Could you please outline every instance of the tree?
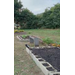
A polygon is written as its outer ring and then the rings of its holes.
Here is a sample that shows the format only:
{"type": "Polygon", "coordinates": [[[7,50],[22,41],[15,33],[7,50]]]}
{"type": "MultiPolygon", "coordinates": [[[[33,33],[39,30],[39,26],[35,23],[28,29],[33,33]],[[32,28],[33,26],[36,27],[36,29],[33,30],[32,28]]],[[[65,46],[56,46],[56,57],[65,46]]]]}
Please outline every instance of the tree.
{"type": "Polygon", "coordinates": [[[14,19],[15,23],[19,24],[22,29],[30,29],[43,28],[47,28],[51,29],[60,28],[60,4],[59,3],[50,8],[49,7],[45,9],[45,12],[40,14],[34,15],[31,11],[26,8],[23,9],[22,6],[21,2],[17,0],[14,0],[14,19]]]}
{"type": "Polygon", "coordinates": [[[15,0],[14,1],[14,22],[18,23],[19,17],[19,15],[20,11],[18,11],[22,8],[23,4],[22,6],[21,1],[15,0]]]}
{"type": "Polygon", "coordinates": [[[47,9],[47,7],[45,11],[43,14],[42,20],[40,21],[43,21],[42,24],[44,28],[51,28],[55,29],[56,28],[60,28],[60,4],[56,4],[53,8],[52,6],[51,9],[47,9]]]}
{"type": "Polygon", "coordinates": [[[37,22],[37,20],[35,19],[37,19],[35,15],[26,8],[25,9],[24,8],[20,14],[20,18],[19,19],[21,27],[21,28],[25,28],[29,29],[36,28],[37,22]]]}

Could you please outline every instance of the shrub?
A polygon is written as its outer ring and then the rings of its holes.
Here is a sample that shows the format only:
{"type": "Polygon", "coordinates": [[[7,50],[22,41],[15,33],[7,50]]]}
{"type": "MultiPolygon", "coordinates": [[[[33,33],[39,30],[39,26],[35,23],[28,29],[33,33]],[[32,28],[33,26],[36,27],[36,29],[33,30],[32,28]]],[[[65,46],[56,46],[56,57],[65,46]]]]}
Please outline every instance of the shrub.
{"type": "Polygon", "coordinates": [[[31,34],[31,32],[28,32],[28,34],[31,34]]]}
{"type": "Polygon", "coordinates": [[[14,30],[14,33],[24,32],[24,30],[14,30]]]}
{"type": "Polygon", "coordinates": [[[60,45],[57,45],[57,47],[60,47],[60,45]]]}
{"type": "Polygon", "coordinates": [[[14,33],[18,33],[19,31],[18,30],[14,30],[14,33]]]}
{"type": "Polygon", "coordinates": [[[56,44],[51,44],[51,45],[56,47],[58,45],[56,44]]]}
{"type": "Polygon", "coordinates": [[[25,38],[29,36],[27,35],[22,35],[22,38],[26,39],[25,38]]]}
{"type": "Polygon", "coordinates": [[[43,38],[43,42],[47,44],[52,44],[53,42],[54,41],[49,38],[45,38],[44,40],[43,38]]]}
{"type": "Polygon", "coordinates": [[[60,47],[60,44],[51,44],[51,46],[60,47]]]}
{"type": "Polygon", "coordinates": [[[19,32],[24,32],[24,30],[19,30],[19,32]]]}

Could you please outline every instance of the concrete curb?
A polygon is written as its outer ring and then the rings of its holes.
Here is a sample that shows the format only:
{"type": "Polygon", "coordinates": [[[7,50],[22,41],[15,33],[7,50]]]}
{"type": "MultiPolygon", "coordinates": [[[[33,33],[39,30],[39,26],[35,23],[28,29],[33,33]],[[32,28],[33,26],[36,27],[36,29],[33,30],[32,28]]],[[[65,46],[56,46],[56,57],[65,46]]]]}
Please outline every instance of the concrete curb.
{"type": "Polygon", "coordinates": [[[26,46],[26,50],[27,52],[35,62],[37,65],[42,71],[45,75],[60,75],[60,72],[57,72],[57,71],[51,64],[47,62],[42,58],[37,55],[34,55],[31,50],[27,47],[26,46]],[[43,65],[46,64],[48,65],[43,65]]]}
{"type": "Polygon", "coordinates": [[[24,39],[19,36],[16,36],[18,40],[23,42],[26,41],[24,42],[29,42],[29,39],[24,39]]]}

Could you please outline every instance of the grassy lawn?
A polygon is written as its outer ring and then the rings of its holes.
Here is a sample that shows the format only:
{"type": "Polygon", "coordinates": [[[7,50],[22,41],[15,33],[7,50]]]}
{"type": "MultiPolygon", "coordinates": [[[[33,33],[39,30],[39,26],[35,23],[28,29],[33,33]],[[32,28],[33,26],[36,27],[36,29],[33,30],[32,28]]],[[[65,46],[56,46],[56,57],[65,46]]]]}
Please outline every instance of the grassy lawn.
{"type": "MultiPolygon", "coordinates": [[[[19,34],[14,34],[14,75],[44,75],[41,71],[36,65],[35,63],[27,53],[25,50],[25,44],[28,42],[21,42],[15,37],[19,34]]],[[[28,34],[26,35],[33,35],[43,38],[41,39],[45,38],[49,38],[52,39],[55,43],[59,44],[60,42],[60,29],[37,29],[25,30],[27,29],[23,30],[28,34]]]]}
{"type": "Polygon", "coordinates": [[[16,38],[17,34],[14,34],[14,75],[44,75],[41,71],[36,65],[35,63],[27,53],[25,50],[25,43],[27,42],[21,42],[16,38]]]}
{"type": "Polygon", "coordinates": [[[28,33],[30,35],[35,35],[41,37],[42,39],[47,38],[49,38],[53,40],[55,42],[53,43],[60,44],[60,29],[33,29],[25,30],[27,29],[23,30],[28,33]]]}

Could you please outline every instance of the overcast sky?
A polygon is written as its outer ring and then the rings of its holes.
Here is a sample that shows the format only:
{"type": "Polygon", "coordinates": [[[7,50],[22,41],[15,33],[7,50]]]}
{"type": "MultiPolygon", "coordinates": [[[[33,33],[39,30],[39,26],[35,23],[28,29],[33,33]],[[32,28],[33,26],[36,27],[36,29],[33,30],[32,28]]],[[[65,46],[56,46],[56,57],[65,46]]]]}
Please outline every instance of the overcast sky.
{"type": "Polygon", "coordinates": [[[60,0],[21,0],[22,4],[23,4],[23,8],[28,8],[29,10],[35,14],[38,14],[44,12],[44,10],[48,7],[52,7],[54,4],[59,3],[60,3],[60,0]]]}

